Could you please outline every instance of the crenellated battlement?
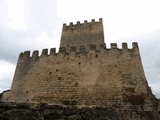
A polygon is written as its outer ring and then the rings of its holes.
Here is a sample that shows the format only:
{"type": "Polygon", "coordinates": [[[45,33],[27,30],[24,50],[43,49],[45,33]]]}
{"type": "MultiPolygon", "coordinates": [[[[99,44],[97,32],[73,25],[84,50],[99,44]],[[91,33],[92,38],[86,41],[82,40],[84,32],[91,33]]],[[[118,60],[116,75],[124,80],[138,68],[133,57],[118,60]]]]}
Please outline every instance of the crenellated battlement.
{"type": "Polygon", "coordinates": [[[50,51],[47,49],[42,49],[42,51],[40,55],[39,56],[39,51],[38,50],[34,50],[32,54],[31,53],[30,51],[25,51],[20,53],[20,57],[36,57],[45,56],[49,55],[56,54],[56,48],[51,48],[50,51]],[[49,53],[48,54],[48,52],[49,52],[49,53]]]}
{"type": "Polygon", "coordinates": [[[21,53],[20,52],[20,57],[26,57],[24,58],[34,57],[32,58],[39,57],[43,57],[52,55],[56,55],[56,56],[60,54],[62,54],[67,55],[72,53],[79,54],[85,54],[83,53],[87,54],[94,51],[95,52],[102,52],[106,53],[112,50],[115,50],[116,49],[120,51],[125,50],[130,50],[137,49],[138,51],[138,46],[137,42],[133,42],[132,44],[132,48],[128,48],[128,44],[126,43],[122,43],[122,48],[118,47],[117,44],[118,43],[111,43],[109,48],[106,47],[106,44],[94,45],[96,44],[87,45],[75,46],[65,47],[61,47],[60,46],[59,51],[60,52],[56,53],[56,48],[51,48],[50,50],[46,49],[43,49],[40,55],[39,56],[39,51],[37,50],[33,51],[32,55],[30,51],[25,51],[21,53]]]}
{"type": "Polygon", "coordinates": [[[84,24],[84,26],[88,24],[91,24],[89,25],[93,24],[92,25],[98,23],[100,23],[101,22],[102,24],[102,18],[98,18],[100,19],[97,21],[94,19],[93,19],[89,22],[88,20],[84,20],[84,22],[77,21],[75,25],[73,22],[68,23],[70,24],[68,26],[65,22],[63,25],[63,28],[67,28],[66,29],[70,27],[77,27],[75,26],[79,27],[79,25],[83,26],[84,24]]]}

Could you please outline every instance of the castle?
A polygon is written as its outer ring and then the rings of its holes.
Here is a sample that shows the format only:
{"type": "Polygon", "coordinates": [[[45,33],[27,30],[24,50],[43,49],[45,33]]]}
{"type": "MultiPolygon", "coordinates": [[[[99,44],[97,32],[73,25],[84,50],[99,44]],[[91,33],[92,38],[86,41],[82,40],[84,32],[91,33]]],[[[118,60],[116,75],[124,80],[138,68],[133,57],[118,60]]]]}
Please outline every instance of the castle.
{"type": "Polygon", "coordinates": [[[1,100],[23,102],[27,102],[48,103],[64,105],[85,105],[118,106],[124,109],[132,109],[133,106],[140,110],[152,111],[156,109],[155,100],[154,96],[151,91],[146,80],[140,56],[138,45],[135,41],[132,44],[132,48],[128,48],[127,43],[122,43],[122,48],[118,48],[116,43],[111,43],[111,48],[106,48],[106,45],[104,41],[103,22],[100,17],[99,21],[95,21],[94,18],[91,22],[85,21],[83,23],[77,22],[77,24],[70,23],[69,25],[64,24],[63,26],[60,46],[58,54],[55,48],[51,48],[48,53],[48,49],[43,49],[41,55],[39,55],[39,51],[35,50],[31,56],[30,51],[27,51],[20,53],[12,85],[10,91],[4,91],[1,95],[1,100]]]}

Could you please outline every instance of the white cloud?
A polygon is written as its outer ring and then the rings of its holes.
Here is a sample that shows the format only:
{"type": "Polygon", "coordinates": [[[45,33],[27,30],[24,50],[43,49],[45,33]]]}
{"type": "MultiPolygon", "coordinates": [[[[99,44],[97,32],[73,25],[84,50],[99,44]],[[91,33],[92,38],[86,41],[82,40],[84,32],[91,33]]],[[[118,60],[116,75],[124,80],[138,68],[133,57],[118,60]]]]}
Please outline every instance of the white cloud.
{"type": "Polygon", "coordinates": [[[10,89],[12,80],[14,73],[15,69],[15,65],[13,65],[5,61],[0,61],[0,84],[1,88],[0,86],[0,92],[4,91],[2,90],[6,90],[10,89]],[[11,84],[8,84],[9,83],[11,84]]]}
{"type": "Polygon", "coordinates": [[[26,28],[24,16],[24,6],[25,0],[8,0],[8,18],[9,16],[8,26],[14,29],[24,29],[26,28]]]}

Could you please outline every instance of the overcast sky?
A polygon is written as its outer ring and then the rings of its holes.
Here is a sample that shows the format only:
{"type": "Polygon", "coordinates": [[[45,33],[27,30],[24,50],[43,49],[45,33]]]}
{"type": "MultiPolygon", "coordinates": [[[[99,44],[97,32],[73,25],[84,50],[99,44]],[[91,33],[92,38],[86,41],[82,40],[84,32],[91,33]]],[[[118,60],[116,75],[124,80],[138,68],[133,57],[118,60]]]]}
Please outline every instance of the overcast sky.
{"type": "Polygon", "coordinates": [[[156,96],[160,98],[160,92],[159,88],[160,84],[160,46],[159,48],[160,42],[160,0],[0,0],[0,93],[4,90],[10,89],[11,84],[13,77],[19,53],[28,50],[32,51],[35,50],[41,50],[45,48],[49,48],[55,47],[58,49],[60,42],[61,31],[63,22],[68,24],[71,22],[76,23],[77,20],[82,22],[85,20],[91,21],[94,17],[98,21],[99,18],[103,18],[104,29],[105,35],[105,42],[107,43],[107,47],[109,47],[111,42],[117,42],[120,48],[122,42],[127,42],[131,48],[131,42],[138,42],[140,48],[141,56],[147,80],[153,92],[156,96]]]}

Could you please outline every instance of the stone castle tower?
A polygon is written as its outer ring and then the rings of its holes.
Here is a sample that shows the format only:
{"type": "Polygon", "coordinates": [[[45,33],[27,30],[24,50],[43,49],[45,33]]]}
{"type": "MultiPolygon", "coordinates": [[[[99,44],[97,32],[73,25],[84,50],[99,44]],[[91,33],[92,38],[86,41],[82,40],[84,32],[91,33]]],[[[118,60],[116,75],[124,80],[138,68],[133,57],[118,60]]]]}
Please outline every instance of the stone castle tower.
{"type": "Polygon", "coordinates": [[[113,106],[117,105],[123,109],[130,109],[134,106],[141,110],[152,111],[155,107],[154,98],[148,86],[145,76],[140,56],[138,45],[135,41],[134,43],[133,41],[132,48],[128,48],[126,43],[122,43],[122,48],[118,48],[116,43],[111,43],[111,48],[106,48],[104,40],[104,36],[102,18],[95,22],[94,18],[91,22],[84,21],[84,23],[77,22],[77,24],[70,23],[69,25],[64,24],[63,27],[59,51],[57,54],[55,48],[51,48],[49,53],[47,49],[43,49],[41,55],[39,55],[39,51],[34,51],[31,56],[29,51],[27,51],[20,53],[12,85],[10,91],[5,91],[2,95],[1,99],[10,101],[11,100],[15,101],[30,102],[37,102],[70,105],[92,105],[113,106]]]}

